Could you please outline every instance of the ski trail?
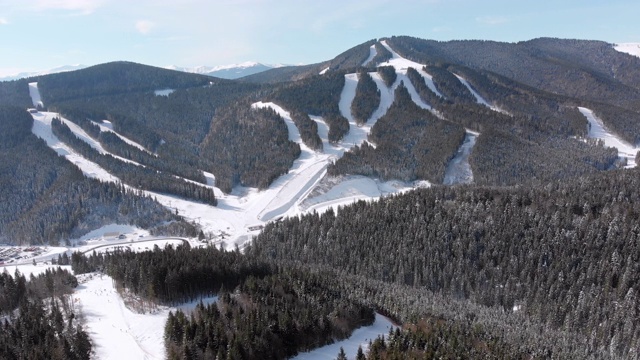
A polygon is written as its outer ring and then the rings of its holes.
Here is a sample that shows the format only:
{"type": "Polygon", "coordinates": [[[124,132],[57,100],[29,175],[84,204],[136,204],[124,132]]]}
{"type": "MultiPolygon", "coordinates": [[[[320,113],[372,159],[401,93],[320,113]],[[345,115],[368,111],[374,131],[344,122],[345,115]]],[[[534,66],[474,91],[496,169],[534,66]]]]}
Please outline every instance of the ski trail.
{"type": "Polygon", "coordinates": [[[368,57],[362,64],[362,66],[367,66],[373,59],[377,54],[375,44],[370,46],[370,53],[368,57]]]}
{"type": "Polygon", "coordinates": [[[44,105],[41,99],[41,98],[38,87],[38,83],[37,82],[33,82],[28,84],[30,97],[32,98],[32,102],[35,107],[38,108],[44,108],[44,105]]]}
{"type": "Polygon", "coordinates": [[[277,112],[284,120],[287,125],[289,134],[289,140],[298,143],[301,149],[301,153],[294,163],[288,174],[282,176],[273,183],[273,187],[279,187],[279,190],[272,196],[270,200],[258,213],[256,219],[262,221],[267,221],[283,215],[290,210],[296,207],[295,204],[301,202],[311,190],[318,181],[324,176],[331,157],[327,154],[314,152],[302,142],[299,130],[291,118],[289,113],[277,104],[270,102],[258,102],[251,105],[257,108],[268,107],[277,112]]]}
{"type": "Polygon", "coordinates": [[[140,144],[120,134],[114,130],[112,124],[106,120],[101,123],[93,121],[91,122],[99,127],[101,132],[111,132],[117,136],[126,143],[139,149],[149,154],[157,157],[157,155],[148,150],[140,144]]]}
{"type": "Polygon", "coordinates": [[[481,104],[492,109],[497,110],[486,100],[471,86],[467,80],[460,76],[454,73],[453,74],[472,94],[475,98],[478,104],[481,104]]]}
{"type": "Polygon", "coordinates": [[[616,148],[618,151],[619,157],[627,160],[627,168],[637,167],[636,166],[635,156],[640,149],[640,147],[636,147],[629,143],[621,139],[607,130],[602,120],[596,116],[592,110],[584,107],[578,107],[578,110],[585,116],[589,123],[589,128],[588,137],[603,140],[605,146],[616,148]]]}
{"type": "Polygon", "coordinates": [[[447,165],[443,182],[444,185],[467,184],[473,182],[473,173],[469,161],[469,157],[479,135],[480,134],[469,130],[466,130],[465,139],[454,157],[447,165]]]}
{"type": "Polygon", "coordinates": [[[390,51],[392,55],[391,59],[384,63],[379,64],[379,66],[393,66],[396,70],[396,72],[402,72],[406,73],[406,70],[410,67],[415,69],[424,79],[426,85],[437,95],[442,98],[446,98],[438,91],[433,81],[433,77],[425,71],[423,69],[424,65],[407,59],[402,57],[398,54],[389,46],[385,40],[380,42],[386,49],[390,51]]]}

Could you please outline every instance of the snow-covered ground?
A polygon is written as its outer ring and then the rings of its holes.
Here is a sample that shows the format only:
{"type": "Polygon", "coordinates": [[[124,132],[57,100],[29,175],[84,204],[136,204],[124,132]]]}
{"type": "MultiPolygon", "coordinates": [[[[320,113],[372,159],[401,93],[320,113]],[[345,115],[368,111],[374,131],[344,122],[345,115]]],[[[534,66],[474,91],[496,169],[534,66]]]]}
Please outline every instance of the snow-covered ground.
{"type": "Polygon", "coordinates": [[[448,164],[446,169],[443,183],[446,185],[465,184],[473,182],[473,173],[468,160],[472,149],[475,144],[478,135],[478,133],[467,130],[465,136],[463,143],[458,150],[457,154],[455,156],[448,164]]]}
{"type": "Polygon", "coordinates": [[[476,99],[477,103],[481,104],[490,108],[493,108],[493,106],[479,94],[477,92],[468,82],[467,80],[460,76],[456,74],[454,74],[463,85],[468,88],[468,89],[476,99]]]}
{"type": "Polygon", "coordinates": [[[9,274],[13,276],[15,273],[16,269],[23,275],[24,275],[27,281],[29,280],[31,275],[36,276],[45,273],[48,268],[54,270],[59,267],[67,270],[71,272],[71,265],[64,266],[39,264],[37,265],[14,265],[10,266],[0,267],[0,271],[5,271],[9,274]]]}
{"type": "Polygon", "coordinates": [[[32,114],[34,121],[32,131],[34,134],[45,141],[49,147],[56,151],[59,155],[63,156],[68,160],[78,166],[87,177],[94,178],[105,181],[114,182],[119,182],[118,178],[112,175],[98,165],[86,159],[66,144],[58,139],[53,133],[51,127],[51,121],[58,114],[49,112],[39,112],[32,114]]]}
{"type": "Polygon", "coordinates": [[[589,123],[589,130],[588,137],[603,140],[605,146],[612,147],[618,149],[619,157],[627,159],[627,168],[634,167],[636,166],[635,157],[640,148],[633,145],[621,139],[607,130],[602,120],[597,117],[592,110],[582,107],[578,107],[579,111],[586,117],[589,123]]]}
{"type": "Polygon", "coordinates": [[[111,132],[117,136],[126,143],[148,153],[154,155],[154,154],[138,143],[120,134],[114,130],[111,122],[107,120],[103,120],[102,122],[92,122],[99,127],[101,132],[111,132]]]}
{"type": "Polygon", "coordinates": [[[640,43],[619,43],[621,44],[616,44],[614,47],[615,50],[635,56],[640,57],[640,43]]]}
{"type": "Polygon", "coordinates": [[[367,66],[373,59],[377,54],[377,50],[376,49],[375,44],[370,46],[370,52],[368,57],[362,64],[362,66],[367,66]]]}
{"type": "Polygon", "coordinates": [[[168,96],[176,90],[172,89],[163,89],[161,90],[155,90],[154,93],[157,96],[168,96]]]}
{"type": "Polygon", "coordinates": [[[44,107],[44,105],[41,99],[37,84],[37,82],[33,82],[28,84],[30,96],[31,96],[33,105],[37,108],[38,106],[43,107],[44,107]]]}
{"type": "Polygon", "coordinates": [[[379,66],[393,66],[397,72],[403,70],[406,74],[406,70],[410,67],[413,68],[419,72],[425,80],[426,85],[435,93],[440,97],[444,97],[437,89],[433,81],[432,76],[423,70],[424,65],[410,60],[402,57],[398,54],[389,46],[385,40],[380,42],[385,48],[391,52],[392,58],[386,62],[379,64],[379,66]]]}
{"type": "MultiPolygon", "coordinates": [[[[161,307],[150,313],[135,313],[125,306],[124,302],[114,288],[112,279],[108,276],[97,274],[86,274],[79,276],[80,285],[73,295],[74,305],[81,311],[81,315],[86,322],[85,328],[92,340],[97,359],[164,359],[164,343],[163,339],[164,327],[169,311],[174,311],[179,308],[185,311],[193,310],[199,301],[186,304],[179,307],[161,307]]],[[[217,301],[217,297],[201,299],[205,304],[217,301]]]]}
{"type": "Polygon", "coordinates": [[[376,314],[375,321],[371,326],[363,327],[355,330],[350,338],[304,353],[302,353],[291,359],[294,360],[320,360],[335,359],[342,347],[348,359],[355,359],[357,352],[359,346],[366,352],[368,348],[369,342],[374,340],[380,336],[386,336],[391,328],[395,329],[396,327],[390,320],[380,314],[376,314]]]}

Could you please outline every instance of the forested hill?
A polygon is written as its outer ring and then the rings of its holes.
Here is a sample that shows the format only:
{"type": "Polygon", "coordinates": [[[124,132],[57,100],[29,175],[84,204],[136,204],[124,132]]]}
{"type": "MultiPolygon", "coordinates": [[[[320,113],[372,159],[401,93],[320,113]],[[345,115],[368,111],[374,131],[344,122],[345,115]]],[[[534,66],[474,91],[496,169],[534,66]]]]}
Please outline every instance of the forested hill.
{"type": "MultiPolygon", "coordinates": [[[[370,284],[363,298],[403,321],[412,322],[423,317],[454,323],[463,319],[469,329],[475,326],[502,333],[506,342],[536,350],[541,358],[635,358],[640,341],[638,282],[638,223],[640,219],[638,170],[631,170],[581,178],[571,182],[552,182],[543,187],[488,188],[482,187],[438,187],[412,192],[372,203],[362,202],[320,215],[310,214],[270,224],[254,241],[249,254],[279,263],[291,263],[308,268],[330,269],[345,277],[352,276],[380,281],[370,284]],[[474,305],[459,305],[460,300],[500,309],[521,320],[515,333],[508,316],[488,318],[478,312],[469,317],[474,305]],[[432,301],[434,293],[445,297],[432,301]]],[[[427,349],[426,343],[407,345],[406,352],[427,349]]],[[[361,290],[354,286],[342,290],[359,298],[361,290]]]]}
{"type": "Polygon", "coordinates": [[[102,64],[75,71],[52,74],[35,78],[43,94],[43,102],[48,103],[56,103],[61,101],[81,98],[83,99],[107,95],[128,94],[165,89],[181,89],[193,87],[210,85],[210,83],[222,83],[224,80],[203,75],[193,74],[170,70],[129,62],[122,61],[102,64]]]}
{"type": "Polygon", "coordinates": [[[143,228],[156,229],[156,233],[195,234],[195,228],[148,197],[129,191],[118,185],[86,178],[77,167],[59,156],[40,139],[36,138],[31,132],[33,120],[27,112],[17,107],[0,107],[0,211],[0,243],[43,244],[55,244],[59,241],[80,236],[89,229],[94,229],[107,224],[116,223],[132,224],[143,228]]]}

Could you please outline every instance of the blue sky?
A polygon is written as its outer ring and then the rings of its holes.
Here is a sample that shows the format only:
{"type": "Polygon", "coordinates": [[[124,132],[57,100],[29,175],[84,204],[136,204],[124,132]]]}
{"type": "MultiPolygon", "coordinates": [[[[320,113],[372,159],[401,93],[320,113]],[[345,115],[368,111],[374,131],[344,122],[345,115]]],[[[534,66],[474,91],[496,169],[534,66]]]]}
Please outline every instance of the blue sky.
{"type": "Polygon", "coordinates": [[[266,63],[307,64],[326,60],[353,46],[374,38],[396,35],[406,35],[437,40],[480,39],[512,42],[542,37],[593,39],[611,42],[640,42],[640,1],[604,0],[558,0],[554,1],[486,0],[368,0],[364,1],[336,0],[154,0],[0,0],[0,76],[24,71],[43,70],[62,65],[79,64],[91,65],[116,60],[126,60],[157,66],[176,65],[180,66],[221,65],[250,61],[266,63]]]}

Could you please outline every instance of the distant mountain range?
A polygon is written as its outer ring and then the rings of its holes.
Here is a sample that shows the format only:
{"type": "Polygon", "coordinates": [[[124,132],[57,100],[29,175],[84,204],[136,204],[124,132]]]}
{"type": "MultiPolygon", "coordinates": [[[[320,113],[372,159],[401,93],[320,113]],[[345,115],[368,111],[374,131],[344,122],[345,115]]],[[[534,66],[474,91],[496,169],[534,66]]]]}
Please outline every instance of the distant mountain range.
{"type": "Polygon", "coordinates": [[[16,74],[3,77],[0,77],[0,81],[6,81],[15,80],[23,78],[27,78],[31,77],[51,74],[72,71],[78,70],[88,67],[85,65],[77,64],[75,65],[66,65],[46,70],[27,72],[21,72],[16,74]]]}
{"type": "Polygon", "coordinates": [[[227,79],[236,79],[255,74],[268,70],[285,66],[283,65],[266,65],[261,63],[248,61],[244,63],[210,67],[208,66],[201,66],[189,68],[190,67],[180,67],[171,65],[166,67],[168,69],[211,76],[227,79]]]}

